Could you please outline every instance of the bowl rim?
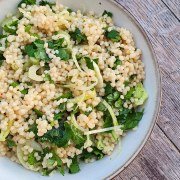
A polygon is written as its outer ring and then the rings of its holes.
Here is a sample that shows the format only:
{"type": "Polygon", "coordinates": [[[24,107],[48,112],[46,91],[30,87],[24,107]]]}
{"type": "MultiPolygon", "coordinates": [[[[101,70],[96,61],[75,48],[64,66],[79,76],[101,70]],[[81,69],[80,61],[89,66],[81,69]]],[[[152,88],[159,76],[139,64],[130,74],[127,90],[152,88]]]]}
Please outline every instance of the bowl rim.
{"type": "Polygon", "coordinates": [[[157,93],[156,110],[153,115],[153,119],[150,127],[148,131],[148,132],[138,148],[138,149],[126,162],[122,167],[115,170],[110,174],[103,179],[111,179],[118,175],[121,172],[126,169],[137,156],[142,150],[148,140],[149,139],[155,125],[159,116],[161,104],[162,94],[162,79],[160,71],[160,68],[158,63],[156,54],[151,42],[146,32],[142,26],[129,10],[125,7],[118,3],[118,0],[110,0],[110,3],[115,4],[120,10],[124,12],[128,15],[130,19],[132,19],[135,24],[143,35],[145,39],[146,40],[151,53],[153,58],[155,68],[157,85],[157,93]]]}

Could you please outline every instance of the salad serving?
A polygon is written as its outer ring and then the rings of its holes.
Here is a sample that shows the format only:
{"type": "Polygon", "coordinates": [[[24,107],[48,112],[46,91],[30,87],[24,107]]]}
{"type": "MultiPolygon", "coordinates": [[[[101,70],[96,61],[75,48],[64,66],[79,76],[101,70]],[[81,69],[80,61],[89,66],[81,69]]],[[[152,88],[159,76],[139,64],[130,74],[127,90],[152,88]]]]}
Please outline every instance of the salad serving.
{"type": "Polygon", "coordinates": [[[141,107],[148,97],[148,95],[143,85],[143,81],[145,77],[144,67],[141,57],[141,50],[136,48],[132,35],[127,29],[115,26],[113,22],[113,13],[106,10],[100,15],[96,15],[93,11],[83,13],[79,10],[75,11],[61,4],[44,1],[36,2],[36,0],[22,0],[18,5],[16,14],[9,14],[1,23],[0,46],[0,156],[5,156],[25,167],[27,169],[40,172],[44,175],[48,175],[56,171],[64,175],[66,170],[72,174],[79,172],[81,160],[87,163],[103,158],[106,155],[111,155],[116,145],[127,132],[137,127],[142,117],[144,112],[141,107]]]}

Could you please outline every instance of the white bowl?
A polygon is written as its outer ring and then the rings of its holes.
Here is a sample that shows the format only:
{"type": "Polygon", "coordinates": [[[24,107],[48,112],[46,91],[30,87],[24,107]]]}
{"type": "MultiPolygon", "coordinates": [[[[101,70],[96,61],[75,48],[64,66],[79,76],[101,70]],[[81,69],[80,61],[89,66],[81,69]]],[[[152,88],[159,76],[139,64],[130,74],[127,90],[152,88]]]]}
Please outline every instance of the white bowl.
{"type": "MultiPolygon", "coordinates": [[[[92,180],[108,178],[112,178],[126,167],[135,157],[140,151],[144,145],[148,138],[151,132],[158,114],[160,103],[160,77],[158,67],[155,59],[153,53],[150,43],[147,37],[142,29],[132,17],[129,12],[113,1],[105,0],[60,0],[60,2],[66,5],[75,10],[80,9],[83,11],[87,11],[92,10],[96,13],[101,15],[104,10],[107,10],[113,12],[115,24],[118,26],[122,26],[130,30],[133,34],[137,47],[141,49],[143,53],[142,59],[145,65],[146,78],[144,83],[149,95],[149,98],[145,105],[145,112],[137,130],[129,132],[122,140],[121,145],[117,145],[112,155],[106,157],[101,160],[88,164],[81,164],[81,170],[79,173],[72,175],[66,173],[64,177],[59,174],[55,174],[50,177],[45,177],[40,175],[40,174],[29,171],[5,158],[0,158],[0,180],[32,180],[42,180],[46,179],[50,180],[63,179],[72,180],[76,179],[81,180],[92,180]]],[[[19,0],[0,0],[0,19],[3,19],[7,13],[15,11],[15,7],[17,6],[19,0]]]]}

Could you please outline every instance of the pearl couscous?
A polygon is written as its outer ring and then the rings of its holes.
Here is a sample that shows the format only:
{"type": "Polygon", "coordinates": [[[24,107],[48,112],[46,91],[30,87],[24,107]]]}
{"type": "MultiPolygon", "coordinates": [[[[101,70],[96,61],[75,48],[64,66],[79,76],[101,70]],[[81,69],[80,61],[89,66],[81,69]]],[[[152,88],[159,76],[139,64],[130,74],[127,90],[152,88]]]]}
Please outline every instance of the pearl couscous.
{"type": "Polygon", "coordinates": [[[64,175],[64,171],[68,170],[70,174],[80,172],[79,161],[91,162],[102,158],[106,155],[111,155],[116,145],[125,132],[136,127],[143,116],[143,110],[138,112],[137,108],[143,104],[148,96],[144,88],[142,83],[145,77],[144,66],[141,60],[141,50],[136,48],[132,35],[129,31],[124,28],[115,26],[112,18],[113,14],[105,10],[102,15],[97,15],[92,12],[83,13],[79,10],[75,12],[68,8],[60,4],[50,3],[46,1],[41,1],[37,5],[35,0],[23,0],[18,6],[18,13],[15,15],[8,15],[1,23],[2,31],[0,38],[0,156],[5,156],[18,163],[30,170],[40,172],[44,175],[48,175],[53,172],[57,171],[64,175]]]}

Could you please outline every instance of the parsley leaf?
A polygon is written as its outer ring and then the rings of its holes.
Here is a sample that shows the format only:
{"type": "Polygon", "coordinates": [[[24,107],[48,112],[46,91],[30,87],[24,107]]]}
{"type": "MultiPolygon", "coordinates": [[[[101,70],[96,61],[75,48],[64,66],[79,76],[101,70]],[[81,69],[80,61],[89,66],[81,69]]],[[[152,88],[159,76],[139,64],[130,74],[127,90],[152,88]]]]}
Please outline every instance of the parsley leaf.
{"type": "Polygon", "coordinates": [[[105,10],[104,11],[102,15],[102,16],[107,15],[107,16],[112,18],[113,16],[113,14],[112,13],[105,10]]]}
{"type": "Polygon", "coordinates": [[[6,140],[6,141],[8,148],[14,148],[12,147],[16,146],[16,144],[12,139],[8,137],[6,140]]]}
{"type": "Polygon", "coordinates": [[[43,6],[50,5],[48,6],[52,8],[53,5],[54,7],[55,3],[51,3],[47,1],[43,0],[41,0],[39,3],[40,6],[43,6]]]}
{"type": "Polygon", "coordinates": [[[51,77],[50,74],[45,74],[44,81],[49,81],[51,83],[49,84],[54,84],[54,82],[51,77]]]}
{"type": "Polygon", "coordinates": [[[18,86],[20,83],[18,82],[13,82],[9,85],[12,86],[14,88],[18,86]]]}
{"type": "Polygon", "coordinates": [[[35,153],[35,151],[34,151],[28,155],[28,161],[27,159],[28,164],[33,165],[34,165],[38,162],[37,161],[34,155],[35,153]]]}
{"type": "Polygon", "coordinates": [[[26,45],[24,49],[24,53],[25,53],[30,57],[35,57],[36,59],[40,59],[46,62],[50,61],[50,59],[46,53],[44,46],[44,41],[39,39],[36,40],[32,43],[28,45],[26,45]]]}
{"type": "Polygon", "coordinates": [[[80,170],[79,164],[77,158],[77,156],[75,156],[72,160],[72,162],[69,168],[69,173],[72,174],[78,173],[80,170]]]}
{"type": "Polygon", "coordinates": [[[134,93],[135,89],[136,88],[132,87],[130,89],[124,97],[125,99],[130,100],[134,93]]]}
{"type": "Polygon", "coordinates": [[[56,56],[62,58],[60,59],[66,61],[69,60],[71,57],[71,53],[69,49],[65,48],[62,48],[57,51],[59,51],[56,55],[56,56]]]}
{"type": "Polygon", "coordinates": [[[81,44],[87,41],[87,39],[86,35],[81,32],[79,28],[76,28],[74,32],[70,32],[70,35],[73,40],[76,41],[76,44],[81,44]]]}
{"type": "Polygon", "coordinates": [[[43,112],[35,108],[33,110],[36,114],[38,117],[42,117],[43,116],[43,112]]]}
{"type": "Polygon", "coordinates": [[[2,65],[5,59],[3,55],[4,54],[0,52],[0,67],[2,65]]]}
{"type": "Polygon", "coordinates": [[[112,31],[106,31],[105,34],[106,37],[114,42],[119,42],[121,39],[119,32],[115,30],[110,30],[112,31]]]}
{"type": "Polygon", "coordinates": [[[29,94],[28,93],[28,89],[24,89],[20,91],[23,95],[29,94]]]}
{"type": "Polygon", "coordinates": [[[57,40],[52,40],[48,41],[48,47],[55,50],[59,50],[58,49],[63,47],[64,38],[61,38],[57,40]]]}
{"type": "Polygon", "coordinates": [[[86,62],[87,67],[92,70],[94,70],[94,68],[92,60],[88,57],[84,57],[84,58],[86,62]]]}
{"type": "Polygon", "coordinates": [[[103,158],[105,154],[101,151],[103,150],[99,150],[97,147],[93,147],[92,146],[93,150],[92,152],[89,152],[85,149],[84,149],[82,154],[81,157],[82,160],[94,158],[98,159],[98,160],[103,158]]]}
{"type": "Polygon", "coordinates": [[[131,111],[133,112],[128,113],[123,124],[122,130],[126,131],[134,128],[137,126],[142,118],[143,114],[143,111],[139,112],[137,112],[134,110],[131,111]]]}
{"type": "Polygon", "coordinates": [[[35,5],[36,4],[36,0],[22,0],[18,5],[19,8],[21,5],[21,4],[25,3],[23,4],[30,5],[35,5]]]}

